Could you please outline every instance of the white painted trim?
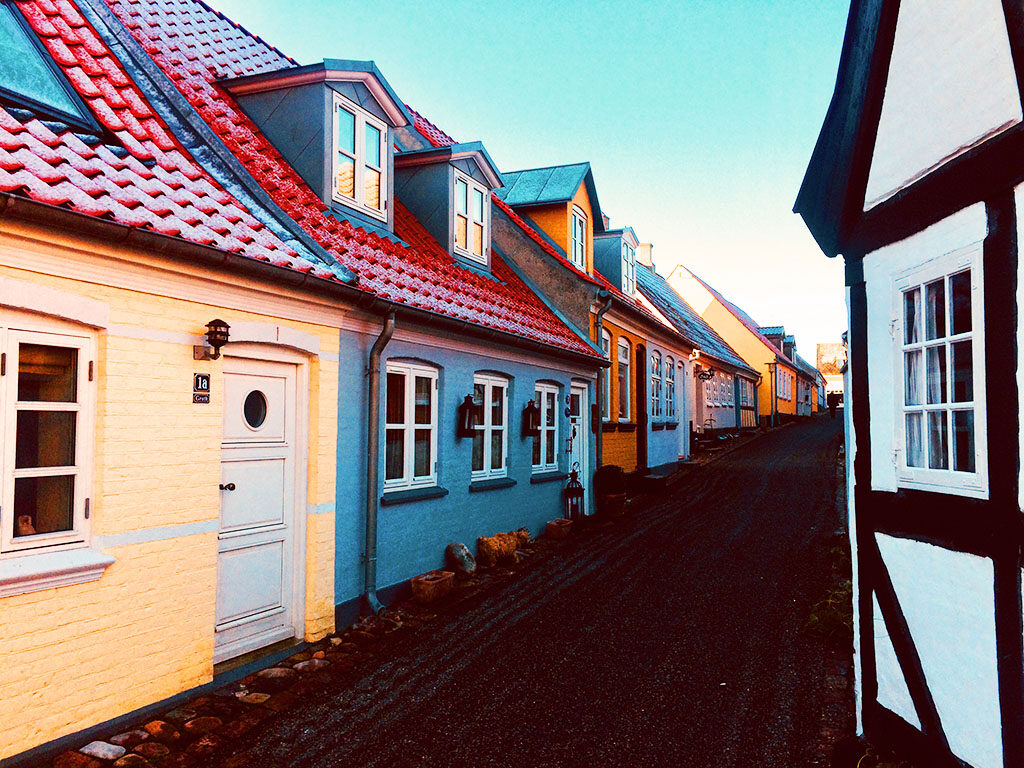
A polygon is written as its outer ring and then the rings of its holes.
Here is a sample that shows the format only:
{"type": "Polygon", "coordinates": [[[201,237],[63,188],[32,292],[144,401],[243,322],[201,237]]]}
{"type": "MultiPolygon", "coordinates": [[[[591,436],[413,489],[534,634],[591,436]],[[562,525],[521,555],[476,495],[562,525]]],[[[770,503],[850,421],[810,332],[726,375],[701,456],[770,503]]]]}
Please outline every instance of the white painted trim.
{"type": "Polygon", "coordinates": [[[439,368],[418,363],[404,362],[399,359],[387,361],[385,365],[382,418],[382,426],[385,432],[383,441],[385,460],[383,491],[388,492],[435,486],[437,482],[439,457],[437,449],[439,425],[439,368]],[[403,474],[401,478],[387,479],[386,454],[386,436],[388,428],[404,430],[404,459],[403,474]],[[389,423],[387,419],[387,376],[391,373],[404,375],[404,421],[389,423]],[[432,383],[431,412],[430,425],[417,424],[415,420],[415,381],[416,377],[429,379],[432,383]],[[415,432],[425,428],[430,429],[431,471],[429,475],[415,476],[415,432]]]}
{"type": "Polygon", "coordinates": [[[336,91],[331,91],[333,96],[331,117],[332,127],[330,165],[330,185],[332,199],[340,204],[353,208],[380,221],[388,221],[392,171],[389,163],[391,142],[388,125],[351,100],[336,91]],[[336,189],[337,171],[336,162],[339,151],[349,156],[348,150],[339,150],[337,115],[339,108],[353,115],[354,144],[351,156],[353,163],[353,196],[349,197],[336,189]],[[380,132],[380,164],[375,168],[380,174],[379,200],[383,203],[380,209],[366,203],[365,174],[368,164],[366,146],[366,124],[380,132]]]}
{"type": "Polygon", "coordinates": [[[114,558],[87,547],[54,551],[36,552],[22,556],[0,559],[0,598],[98,580],[109,566],[115,562],[114,558]]]}
{"type": "Polygon", "coordinates": [[[213,520],[184,523],[99,536],[93,537],[93,546],[97,549],[105,549],[161,541],[218,531],[218,520],[213,520]]]}
{"type": "Polygon", "coordinates": [[[298,330],[291,327],[262,321],[236,321],[230,324],[229,335],[229,343],[256,343],[280,346],[303,352],[314,358],[320,355],[320,340],[315,335],[298,330]]]}
{"type": "Polygon", "coordinates": [[[457,168],[453,167],[454,173],[452,192],[454,197],[451,212],[451,227],[453,248],[454,252],[476,263],[486,266],[490,264],[491,252],[490,191],[474,179],[457,168]],[[472,211],[472,200],[474,191],[482,195],[482,222],[479,222],[483,227],[481,246],[483,252],[479,255],[473,253],[469,246],[471,239],[471,229],[474,223],[472,211]],[[460,247],[456,241],[457,226],[456,220],[462,215],[458,213],[458,202],[457,191],[460,180],[466,185],[467,192],[466,209],[466,248],[460,247]]]}
{"type": "Polygon", "coordinates": [[[205,336],[146,327],[112,324],[106,328],[107,335],[123,338],[187,345],[197,345],[205,343],[205,336]]]}
{"type": "Polygon", "coordinates": [[[105,328],[109,322],[109,307],[106,303],[36,283],[0,276],[0,307],[8,308],[47,315],[99,329],[105,328]]]}

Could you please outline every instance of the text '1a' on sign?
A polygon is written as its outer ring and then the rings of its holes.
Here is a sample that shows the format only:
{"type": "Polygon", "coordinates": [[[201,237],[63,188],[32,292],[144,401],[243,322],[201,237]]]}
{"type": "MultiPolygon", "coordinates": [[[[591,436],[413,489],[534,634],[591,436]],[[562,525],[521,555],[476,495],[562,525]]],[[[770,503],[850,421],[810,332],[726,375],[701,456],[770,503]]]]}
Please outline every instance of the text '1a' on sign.
{"type": "Polygon", "coordinates": [[[193,403],[202,404],[208,404],[210,401],[210,375],[206,373],[194,373],[193,403]]]}

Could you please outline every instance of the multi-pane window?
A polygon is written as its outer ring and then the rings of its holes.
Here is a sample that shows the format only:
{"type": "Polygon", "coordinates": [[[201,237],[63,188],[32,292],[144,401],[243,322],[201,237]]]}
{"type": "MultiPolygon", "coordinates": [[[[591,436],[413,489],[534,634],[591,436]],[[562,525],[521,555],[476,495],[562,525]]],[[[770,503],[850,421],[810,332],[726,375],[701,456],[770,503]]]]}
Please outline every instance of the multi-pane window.
{"type": "Polygon", "coordinates": [[[488,240],[487,227],[488,214],[487,191],[479,184],[467,176],[456,171],[455,180],[454,229],[454,247],[457,252],[479,262],[485,263],[488,240]]]}
{"type": "Polygon", "coordinates": [[[662,405],[662,359],[660,353],[656,351],[651,355],[651,416],[658,419],[661,415],[662,405]]]}
{"type": "Polygon", "coordinates": [[[704,381],[705,399],[705,403],[708,407],[714,404],[714,378],[710,378],[704,381]]]}
{"type": "Polygon", "coordinates": [[[332,186],[334,199],[356,206],[379,218],[386,218],[387,182],[387,126],[338,94],[334,94],[334,152],[332,186]]]}
{"type": "Polygon", "coordinates": [[[665,417],[673,420],[676,416],[676,409],[675,400],[676,396],[675,387],[675,363],[672,357],[666,356],[664,363],[664,382],[665,404],[665,417]]]}
{"type": "Polygon", "coordinates": [[[506,461],[507,449],[507,400],[508,382],[503,378],[478,374],[474,378],[474,404],[478,417],[474,426],[472,457],[472,478],[475,480],[506,476],[507,471],[506,461]]]}
{"type": "Polygon", "coordinates": [[[636,263],[635,250],[629,242],[622,241],[622,289],[625,294],[630,295],[634,295],[636,288],[636,263]]]}
{"type": "Polygon", "coordinates": [[[574,265],[583,270],[586,270],[586,248],[587,218],[583,211],[577,207],[572,208],[571,242],[570,257],[574,265]]]}
{"type": "Polygon", "coordinates": [[[92,386],[91,338],[0,327],[0,345],[6,373],[0,381],[0,398],[3,414],[0,424],[3,440],[2,473],[0,477],[0,549],[5,552],[84,541],[89,500],[87,494],[92,386]]]}
{"type": "Polygon", "coordinates": [[[621,338],[618,343],[618,416],[620,421],[629,421],[631,412],[630,405],[630,365],[631,347],[629,341],[621,338]]]}
{"type": "MultiPolygon", "coordinates": [[[[603,397],[601,405],[601,415],[603,420],[610,419],[611,399],[611,365],[602,371],[600,375],[603,377],[603,397]]],[[[602,330],[601,346],[603,354],[607,360],[611,361],[611,334],[606,330],[602,330]]]]}
{"type": "Polygon", "coordinates": [[[753,399],[753,390],[754,386],[752,382],[746,379],[740,379],[740,402],[741,406],[748,406],[752,405],[753,399]]]}
{"type": "Polygon", "coordinates": [[[976,394],[974,345],[979,342],[972,315],[972,270],[966,269],[907,289],[902,292],[902,330],[904,459],[905,467],[968,473],[976,473],[975,399],[976,394]]]}
{"type": "Polygon", "coordinates": [[[436,368],[390,361],[386,368],[385,445],[385,489],[429,486],[436,484],[437,406],[438,378],[436,368]]]}
{"type": "Polygon", "coordinates": [[[534,438],[532,465],[534,471],[557,470],[558,466],[557,447],[558,443],[558,398],[559,391],[556,385],[539,383],[535,387],[535,402],[540,410],[539,432],[534,438]]]}

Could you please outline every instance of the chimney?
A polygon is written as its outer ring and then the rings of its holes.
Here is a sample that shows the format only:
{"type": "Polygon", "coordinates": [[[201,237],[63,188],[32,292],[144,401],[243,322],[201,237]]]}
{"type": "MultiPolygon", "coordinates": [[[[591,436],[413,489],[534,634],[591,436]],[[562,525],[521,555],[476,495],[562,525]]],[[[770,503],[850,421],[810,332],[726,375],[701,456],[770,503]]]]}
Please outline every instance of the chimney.
{"type": "Polygon", "coordinates": [[[602,219],[604,231],[610,229],[610,220],[608,216],[602,212],[602,219]]]}
{"type": "Polygon", "coordinates": [[[652,255],[653,247],[652,243],[640,243],[636,251],[636,258],[637,262],[646,266],[653,270],[654,268],[652,255]]]}

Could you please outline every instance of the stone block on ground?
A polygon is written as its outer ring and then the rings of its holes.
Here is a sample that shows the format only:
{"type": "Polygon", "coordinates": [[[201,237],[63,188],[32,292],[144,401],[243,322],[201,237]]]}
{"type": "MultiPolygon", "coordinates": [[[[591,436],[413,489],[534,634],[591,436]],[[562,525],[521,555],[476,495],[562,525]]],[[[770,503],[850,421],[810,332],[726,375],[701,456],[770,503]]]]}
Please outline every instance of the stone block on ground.
{"type": "Polygon", "coordinates": [[[151,768],[153,764],[140,755],[133,753],[128,753],[113,763],[113,768],[151,768]]]}
{"type": "Polygon", "coordinates": [[[209,716],[201,716],[187,722],[182,727],[185,734],[191,738],[195,738],[204,735],[213,731],[223,724],[220,718],[209,716]]]}
{"type": "Polygon", "coordinates": [[[461,580],[470,578],[476,571],[476,560],[471,553],[466,545],[457,542],[453,542],[446,546],[445,555],[445,565],[447,569],[455,573],[456,578],[461,580]]]}
{"type": "Polygon", "coordinates": [[[146,724],[144,728],[151,736],[154,739],[163,743],[169,744],[177,742],[180,738],[180,732],[171,724],[164,720],[155,720],[146,724]]]}
{"type": "Polygon", "coordinates": [[[103,763],[93,758],[78,752],[67,751],[61,754],[53,760],[53,768],[102,768],[103,763]]]}
{"type": "Polygon", "coordinates": [[[169,748],[164,744],[154,741],[149,741],[138,745],[134,748],[134,752],[152,761],[157,762],[168,756],[170,752],[169,748]]]}
{"type": "Polygon", "coordinates": [[[127,751],[124,747],[101,741],[93,741],[78,750],[83,754],[101,760],[112,761],[122,757],[127,751]]]}
{"type": "Polygon", "coordinates": [[[331,663],[321,658],[311,658],[311,659],[297,663],[294,668],[296,670],[304,673],[317,671],[330,666],[331,663]]]}
{"type": "Polygon", "coordinates": [[[149,739],[150,735],[147,731],[140,729],[123,732],[110,738],[109,742],[118,746],[122,746],[129,751],[139,744],[149,739]]]}

